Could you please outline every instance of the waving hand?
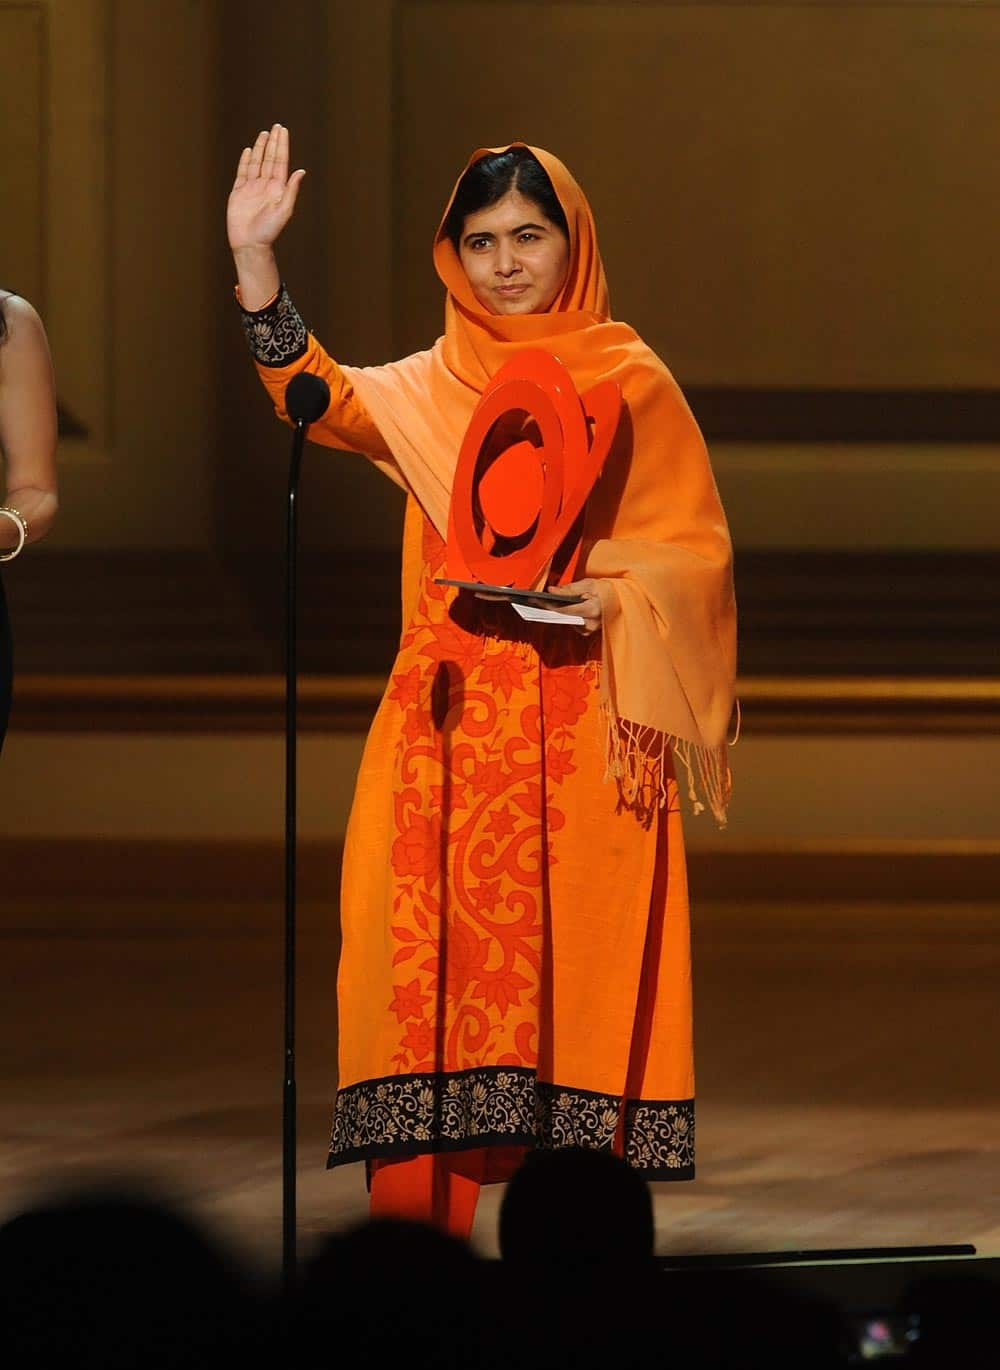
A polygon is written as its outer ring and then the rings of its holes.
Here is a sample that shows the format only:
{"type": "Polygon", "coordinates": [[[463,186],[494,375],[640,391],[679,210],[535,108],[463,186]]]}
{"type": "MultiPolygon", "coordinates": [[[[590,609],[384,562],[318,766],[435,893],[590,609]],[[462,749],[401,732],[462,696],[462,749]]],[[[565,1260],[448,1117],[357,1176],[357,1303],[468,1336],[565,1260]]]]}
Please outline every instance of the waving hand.
{"type": "Polygon", "coordinates": [[[299,168],[289,176],[289,133],[283,125],[275,124],[271,129],[260,133],[253,146],[243,148],[227,208],[227,229],[230,246],[234,253],[271,247],[291,217],[305,171],[299,168]]]}

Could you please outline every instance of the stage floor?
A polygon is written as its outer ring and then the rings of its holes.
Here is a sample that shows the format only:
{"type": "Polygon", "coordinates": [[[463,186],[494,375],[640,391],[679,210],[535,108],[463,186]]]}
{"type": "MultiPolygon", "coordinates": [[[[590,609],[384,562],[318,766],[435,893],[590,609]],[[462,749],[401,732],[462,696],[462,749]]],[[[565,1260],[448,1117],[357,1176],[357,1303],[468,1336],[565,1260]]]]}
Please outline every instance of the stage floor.
{"type": "MultiPolygon", "coordinates": [[[[686,1253],[973,1242],[983,1255],[1000,1256],[1000,905],[794,903],[781,908],[749,902],[701,905],[695,912],[695,960],[698,1066],[698,1180],[654,1186],[660,1251],[686,1253]]],[[[277,1260],[280,1239],[281,897],[273,905],[25,906],[2,915],[4,990],[0,1003],[4,1063],[0,1121],[0,1217],[19,1210],[40,1190],[85,1176],[109,1174],[154,1182],[264,1262],[277,1260]]],[[[300,1112],[299,1209],[303,1248],[318,1234],[363,1217],[366,1205],[362,1167],[323,1170],[335,1057],[335,937],[328,911],[309,904],[301,912],[298,1067],[300,1112]]],[[[480,1250],[494,1254],[499,1186],[485,1191],[474,1235],[480,1250]]]]}

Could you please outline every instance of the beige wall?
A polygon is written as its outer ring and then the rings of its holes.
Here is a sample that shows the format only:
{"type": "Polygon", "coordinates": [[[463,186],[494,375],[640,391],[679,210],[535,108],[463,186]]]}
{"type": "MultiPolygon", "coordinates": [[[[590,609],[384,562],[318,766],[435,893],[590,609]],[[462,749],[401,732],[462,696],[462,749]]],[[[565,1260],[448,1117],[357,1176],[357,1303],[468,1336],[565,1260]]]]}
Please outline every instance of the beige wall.
{"type": "MultiPolygon", "coordinates": [[[[286,449],[241,353],[221,221],[233,162],[243,140],[276,117],[292,126],[296,158],[309,168],[298,217],[282,246],[282,265],[305,314],[337,355],[372,362],[429,342],[441,324],[440,290],[429,266],[429,238],[456,170],[473,145],[520,136],[555,147],[578,173],[597,210],[616,307],[665,355],[683,383],[881,386],[994,386],[1000,346],[1000,192],[994,172],[1000,149],[1000,6],[946,3],[728,4],[401,0],[177,3],[173,0],[0,0],[4,48],[5,212],[0,218],[0,272],[37,296],[50,327],[63,399],[91,436],[63,443],[64,512],[53,547],[214,546],[235,561],[275,539],[286,449]]],[[[852,546],[869,538],[856,520],[863,504],[883,545],[989,545],[981,511],[996,501],[1000,448],[965,450],[959,481],[952,449],[890,449],[848,463],[822,531],[825,545],[852,546]]],[[[768,546],[781,531],[772,494],[792,481],[795,507],[829,507],[832,475],[823,452],[762,447],[720,453],[720,478],[743,546],[768,546]]],[[[310,457],[305,537],[313,543],[393,545],[398,535],[399,496],[361,463],[319,452],[310,457]]]]}
{"type": "MultiPolygon", "coordinates": [[[[22,137],[18,145],[42,167],[41,218],[31,202],[17,206],[18,233],[29,223],[44,254],[39,274],[27,286],[44,314],[55,356],[60,401],[88,433],[60,445],[64,512],[52,546],[79,547],[205,545],[213,525],[211,456],[215,443],[211,403],[214,321],[206,317],[213,210],[211,110],[216,33],[211,5],[55,0],[21,7],[2,1],[0,19],[5,34],[18,26],[18,10],[29,10],[43,68],[41,109],[21,98],[22,128],[34,121],[35,138],[22,137]]],[[[19,90],[25,81],[19,52],[4,49],[6,77],[19,90]]]]}
{"type": "Polygon", "coordinates": [[[851,4],[490,3],[415,0],[397,6],[394,97],[396,128],[399,342],[416,347],[438,316],[437,290],[424,269],[428,238],[456,169],[474,147],[522,137],[558,151],[586,186],[595,209],[616,312],[636,326],[686,383],[736,385],[942,386],[995,384],[1000,350],[1000,263],[994,250],[1000,223],[1000,191],[991,170],[1000,159],[1000,8],[994,6],[851,4]]]}
{"type": "Polygon", "coordinates": [[[998,547],[997,511],[1000,507],[1000,446],[985,444],[794,443],[778,444],[724,442],[713,445],[713,465],[737,549],[836,550],[846,546],[858,551],[989,550],[998,547]]]}
{"type": "Polygon", "coordinates": [[[45,293],[45,246],[41,231],[45,199],[45,176],[43,126],[45,97],[44,82],[46,62],[44,17],[38,6],[0,6],[0,48],[10,69],[7,79],[0,83],[0,127],[4,134],[3,187],[6,212],[1,216],[2,282],[9,288],[17,288],[28,297],[43,302],[45,293]],[[16,205],[17,213],[9,212],[16,205]]]}
{"type": "MultiPolygon", "coordinates": [[[[807,734],[790,737],[758,735],[745,738],[731,756],[736,786],[728,830],[721,835],[708,815],[684,818],[688,843],[693,849],[720,846],[724,851],[763,845],[790,850],[817,843],[844,850],[909,843],[921,850],[997,849],[994,796],[1000,757],[1000,739],[984,736],[867,736],[807,734]]],[[[0,798],[0,830],[5,838],[84,838],[278,841],[283,833],[283,749],[279,736],[14,733],[6,743],[3,762],[4,788],[0,798]]],[[[299,835],[304,841],[343,838],[363,736],[308,734],[299,741],[299,835]]]]}

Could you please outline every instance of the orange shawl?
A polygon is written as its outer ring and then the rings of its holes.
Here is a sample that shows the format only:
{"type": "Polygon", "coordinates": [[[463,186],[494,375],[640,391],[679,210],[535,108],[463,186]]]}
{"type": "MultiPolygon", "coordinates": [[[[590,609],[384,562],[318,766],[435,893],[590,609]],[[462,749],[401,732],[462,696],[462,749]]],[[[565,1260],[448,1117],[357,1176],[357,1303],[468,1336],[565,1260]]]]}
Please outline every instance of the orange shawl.
{"type": "MultiPolygon", "coordinates": [[[[610,320],[608,292],[592,214],[583,192],[561,162],[542,149],[531,148],[550,177],[569,226],[571,260],[565,285],[551,309],[543,314],[496,316],[478,303],[444,227],[450,199],[433,245],[435,266],[447,290],[444,336],[429,350],[382,367],[344,368],[394,458],[377,464],[413,494],[442,537],[446,539],[451,484],[461,440],[484,385],[506,361],[526,346],[547,348],[566,365],[581,393],[602,379],[615,379],[623,393],[624,415],[604,473],[588,502],[581,574],[600,579],[603,608],[602,704],[608,724],[608,768],[631,801],[655,788],[665,796],[664,748],[670,746],[686,767],[691,800],[698,812],[696,778],[716,818],[723,824],[730,786],[725,744],[735,683],[735,614],[728,529],[700,432],[670,372],[629,326],[610,320]]],[[[506,149],[478,149],[467,166],[489,152],[506,149]]]]}

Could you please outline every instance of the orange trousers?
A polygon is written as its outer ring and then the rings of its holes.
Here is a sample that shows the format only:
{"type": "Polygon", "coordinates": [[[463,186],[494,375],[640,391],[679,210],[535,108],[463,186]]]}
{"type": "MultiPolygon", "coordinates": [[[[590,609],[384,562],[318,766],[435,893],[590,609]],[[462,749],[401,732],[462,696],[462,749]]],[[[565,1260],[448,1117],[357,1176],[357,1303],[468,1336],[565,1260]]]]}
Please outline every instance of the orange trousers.
{"type": "Polygon", "coordinates": [[[395,1162],[373,1162],[370,1189],[370,1211],[372,1217],[397,1217],[427,1223],[466,1240],[471,1233],[481,1181],[458,1173],[450,1167],[451,1156],[444,1154],[427,1154],[395,1162]]]}
{"type": "Polygon", "coordinates": [[[454,1153],[425,1154],[402,1160],[373,1160],[370,1164],[370,1211],[372,1218],[391,1217],[423,1222],[466,1240],[471,1234],[481,1184],[508,1179],[523,1158],[524,1147],[486,1148],[454,1153]]]}

